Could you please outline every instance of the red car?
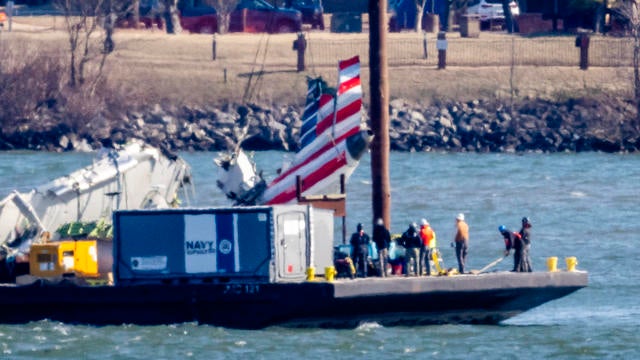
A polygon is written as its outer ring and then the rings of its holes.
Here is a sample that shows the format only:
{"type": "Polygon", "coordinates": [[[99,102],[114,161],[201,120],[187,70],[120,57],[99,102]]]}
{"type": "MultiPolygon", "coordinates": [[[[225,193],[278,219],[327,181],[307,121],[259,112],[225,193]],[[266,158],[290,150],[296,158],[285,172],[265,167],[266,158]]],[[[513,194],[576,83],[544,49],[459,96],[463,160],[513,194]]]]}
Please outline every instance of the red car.
{"type": "MultiPolygon", "coordinates": [[[[229,32],[255,32],[284,33],[297,32],[301,30],[302,24],[302,15],[298,10],[277,8],[263,0],[241,0],[235,10],[230,14],[229,27],[229,32]]],[[[218,31],[217,11],[212,7],[203,6],[184,9],[181,13],[181,24],[184,29],[192,33],[213,33],[218,31]]]]}
{"type": "Polygon", "coordinates": [[[200,7],[187,8],[181,11],[180,22],[183,29],[193,33],[212,34],[217,32],[218,28],[216,10],[212,7],[202,6],[200,7]]]}

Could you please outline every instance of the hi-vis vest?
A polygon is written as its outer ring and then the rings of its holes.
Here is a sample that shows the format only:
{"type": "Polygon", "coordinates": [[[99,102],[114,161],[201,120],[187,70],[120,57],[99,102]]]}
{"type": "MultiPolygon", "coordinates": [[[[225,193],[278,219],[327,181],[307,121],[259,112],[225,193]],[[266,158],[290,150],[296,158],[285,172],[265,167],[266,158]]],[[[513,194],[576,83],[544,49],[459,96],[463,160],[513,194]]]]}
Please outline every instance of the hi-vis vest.
{"type": "Polygon", "coordinates": [[[432,228],[429,226],[422,226],[420,232],[420,236],[422,240],[423,245],[424,245],[430,248],[435,248],[436,246],[436,235],[432,228]]]}

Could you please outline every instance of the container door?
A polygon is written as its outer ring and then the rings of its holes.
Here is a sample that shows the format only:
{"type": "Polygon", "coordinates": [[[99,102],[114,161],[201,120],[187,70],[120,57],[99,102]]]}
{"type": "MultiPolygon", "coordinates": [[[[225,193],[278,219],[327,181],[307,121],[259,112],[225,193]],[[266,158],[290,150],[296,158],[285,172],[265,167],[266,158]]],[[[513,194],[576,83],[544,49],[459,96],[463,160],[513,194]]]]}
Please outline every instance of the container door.
{"type": "Polygon", "coordinates": [[[306,213],[296,211],[294,212],[281,213],[277,217],[278,237],[277,241],[278,261],[278,274],[279,278],[296,277],[305,273],[306,236],[307,232],[306,225],[306,213]]]}
{"type": "Polygon", "coordinates": [[[334,258],[333,252],[334,240],[334,211],[324,209],[310,208],[311,238],[311,253],[313,257],[312,263],[316,269],[316,274],[324,274],[325,267],[332,266],[334,258]]]}

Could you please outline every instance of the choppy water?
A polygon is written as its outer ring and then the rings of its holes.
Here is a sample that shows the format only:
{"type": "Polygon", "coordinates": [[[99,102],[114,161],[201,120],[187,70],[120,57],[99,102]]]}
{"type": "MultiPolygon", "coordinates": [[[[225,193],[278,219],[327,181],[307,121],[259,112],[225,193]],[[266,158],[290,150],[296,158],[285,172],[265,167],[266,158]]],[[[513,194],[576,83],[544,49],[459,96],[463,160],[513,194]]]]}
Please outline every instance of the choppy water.
{"type": "MultiPolygon", "coordinates": [[[[392,153],[391,158],[393,232],[402,232],[411,221],[426,217],[437,232],[439,247],[443,250],[446,266],[454,266],[455,258],[448,244],[453,235],[454,216],[459,212],[465,212],[470,226],[471,248],[469,258],[471,268],[479,269],[502,255],[502,240],[496,229],[501,223],[516,230],[522,216],[530,216],[534,225],[532,257],[535,270],[544,270],[546,257],[558,256],[562,267],[566,256],[578,256],[578,268],[590,271],[589,287],[511,319],[498,326],[438,326],[385,328],[375,324],[365,324],[354,330],[287,329],[276,327],[258,331],[243,331],[191,324],[160,326],[120,326],[98,327],[74,326],[46,321],[22,325],[0,325],[0,358],[15,359],[172,359],[185,358],[208,359],[245,359],[418,358],[476,359],[640,359],[640,276],[637,267],[640,250],[640,155],[586,154],[421,154],[392,153]]],[[[16,187],[24,190],[66,173],[92,160],[89,154],[12,153],[0,153],[0,195],[16,187]]],[[[365,159],[348,184],[348,228],[350,233],[357,222],[371,223],[369,161],[365,159]]],[[[213,153],[182,154],[193,167],[198,197],[193,206],[226,205],[214,184],[213,153]]],[[[256,160],[269,175],[279,165],[282,152],[256,153],[256,160]]],[[[495,267],[499,270],[509,270],[510,258],[495,267]]]]}

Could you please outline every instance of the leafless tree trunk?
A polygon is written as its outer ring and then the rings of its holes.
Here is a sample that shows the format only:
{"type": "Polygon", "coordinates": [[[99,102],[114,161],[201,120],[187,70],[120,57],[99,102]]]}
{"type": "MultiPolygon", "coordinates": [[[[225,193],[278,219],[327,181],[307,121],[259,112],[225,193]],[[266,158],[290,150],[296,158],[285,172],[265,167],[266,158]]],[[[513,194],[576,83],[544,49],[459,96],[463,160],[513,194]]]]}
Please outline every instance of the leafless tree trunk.
{"type": "Polygon", "coordinates": [[[230,17],[231,14],[237,6],[240,0],[210,0],[206,2],[215,8],[217,13],[218,33],[223,34],[229,31],[230,17]]]}
{"type": "Polygon", "coordinates": [[[115,48],[113,37],[115,22],[118,16],[130,10],[129,1],[123,0],[55,0],[53,5],[63,12],[68,36],[70,57],[69,66],[69,86],[74,87],[85,84],[88,77],[87,69],[92,61],[97,60],[96,73],[91,76],[92,81],[91,90],[100,78],[107,57],[115,48]],[[100,21],[105,30],[100,32],[100,21]]]}
{"type": "MultiPolygon", "coordinates": [[[[56,0],[55,4],[64,14],[65,20],[65,24],[69,39],[70,62],[69,67],[70,74],[69,85],[72,87],[85,82],[85,69],[89,61],[97,56],[95,37],[92,36],[98,27],[96,13],[99,13],[103,5],[103,0],[56,0]]],[[[107,56],[107,53],[102,52],[102,56],[107,56]]]]}
{"type": "Polygon", "coordinates": [[[104,8],[105,13],[103,26],[105,31],[105,38],[103,44],[103,53],[107,54],[113,52],[115,46],[113,36],[115,25],[117,18],[116,11],[114,5],[114,1],[118,0],[105,0],[106,2],[104,8]]]}
{"type": "Polygon", "coordinates": [[[166,28],[166,32],[170,34],[177,34],[182,32],[182,28],[180,23],[180,19],[178,7],[178,0],[163,0],[164,10],[164,17],[166,28]]]}
{"type": "Polygon", "coordinates": [[[416,24],[415,24],[417,32],[421,32],[423,30],[422,25],[422,20],[426,3],[427,0],[416,0],[417,13],[416,14],[416,24]]]}
{"type": "Polygon", "coordinates": [[[132,3],[132,10],[133,18],[134,28],[137,29],[140,27],[140,0],[133,0],[132,3]]]}

